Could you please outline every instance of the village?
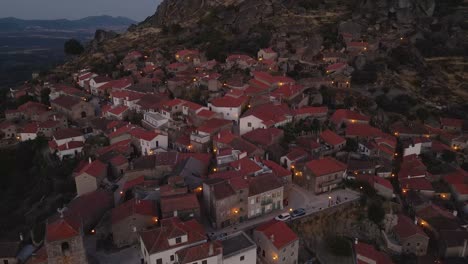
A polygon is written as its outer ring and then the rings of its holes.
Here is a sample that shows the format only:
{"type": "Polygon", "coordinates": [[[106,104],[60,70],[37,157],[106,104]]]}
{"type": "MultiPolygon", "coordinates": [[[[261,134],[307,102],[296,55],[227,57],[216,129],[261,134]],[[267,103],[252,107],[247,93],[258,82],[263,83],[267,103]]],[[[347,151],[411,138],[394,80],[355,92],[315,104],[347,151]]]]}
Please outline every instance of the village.
{"type": "MultiPolygon", "coordinates": [[[[353,66],[349,62],[360,56],[375,57],[384,44],[399,45],[407,41],[407,36],[395,35],[394,39],[379,43],[367,42],[354,33],[340,32],[339,38],[347,45],[343,50],[323,50],[305,64],[321,73],[315,77],[295,78],[286,75],[289,66],[281,45],[260,49],[255,57],[244,54],[230,54],[225,61],[208,60],[202,50],[181,48],[167,60],[155,49],[129,51],[114,70],[122,74],[99,74],[85,67],[63,81],[43,80],[12,89],[9,94],[13,101],[27,96],[35,99],[5,111],[5,118],[0,124],[3,146],[22,144],[40,139],[48,140],[46,154],[58,162],[76,160],[78,164],[71,175],[76,189],[75,197],[45,220],[44,238],[34,238],[28,259],[19,259],[18,254],[25,251],[23,241],[1,242],[0,248],[7,248],[12,255],[0,258],[5,263],[139,263],[152,264],[181,263],[270,263],[327,263],[327,252],[304,253],[306,234],[295,231],[295,223],[312,220],[330,212],[340,213],[348,208],[358,208],[377,230],[372,236],[344,236],[352,251],[342,263],[395,263],[392,259],[410,256],[422,263],[430,263],[447,258],[466,258],[468,254],[468,172],[459,167],[468,154],[468,121],[445,116],[431,123],[422,120],[386,119],[351,93],[353,66]],[[332,103],[329,95],[332,90],[335,96],[332,103]],[[41,100],[45,89],[47,100],[41,100]]],[[[342,220],[334,219],[338,227],[342,220]]]]}

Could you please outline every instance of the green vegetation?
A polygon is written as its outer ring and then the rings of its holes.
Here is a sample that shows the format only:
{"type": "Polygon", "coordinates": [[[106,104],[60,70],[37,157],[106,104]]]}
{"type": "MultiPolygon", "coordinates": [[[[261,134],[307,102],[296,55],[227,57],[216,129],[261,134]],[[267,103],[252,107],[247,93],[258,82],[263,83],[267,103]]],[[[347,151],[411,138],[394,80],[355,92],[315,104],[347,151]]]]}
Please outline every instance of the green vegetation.
{"type": "Polygon", "coordinates": [[[59,207],[66,203],[75,194],[75,188],[73,180],[70,176],[76,164],[76,160],[66,160],[59,162],[49,154],[47,147],[47,141],[42,138],[37,138],[36,140],[19,143],[13,148],[7,148],[0,149],[0,174],[2,178],[0,182],[0,199],[2,202],[0,205],[0,237],[7,237],[11,235],[17,236],[18,232],[23,231],[28,228],[43,221],[48,216],[59,207]]]}
{"type": "Polygon", "coordinates": [[[382,206],[382,203],[376,202],[378,201],[373,201],[368,207],[368,218],[373,222],[378,225],[382,222],[385,216],[385,211],[382,206]]]}
{"type": "Polygon", "coordinates": [[[84,48],[80,42],[78,40],[74,39],[70,39],[64,43],[64,52],[69,55],[79,55],[83,53],[84,52],[84,48]]]}
{"type": "Polygon", "coordinates": [[[326,238],[326,242],[327,246],[331,252],[333,254],[337,256],[351,256],[352,252],[352,249],[350,243],[346,238],[338,236],[331,236],[326,238]]]}

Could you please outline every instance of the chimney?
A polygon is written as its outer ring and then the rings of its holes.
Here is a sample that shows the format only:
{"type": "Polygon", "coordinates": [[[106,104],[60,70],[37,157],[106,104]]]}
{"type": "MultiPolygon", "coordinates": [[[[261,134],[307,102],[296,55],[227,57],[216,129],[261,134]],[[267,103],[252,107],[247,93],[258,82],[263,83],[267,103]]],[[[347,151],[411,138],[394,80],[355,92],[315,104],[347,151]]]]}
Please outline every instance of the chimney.
{"type": "Polygon", "coordinates": [[[117,128],[115,126],[113,129],[113,132],[116,132],[117,128]]]}
{"type": "Polygon", "coordinates": [[[221,138],[221,134],[219,132],[217,136],[218,138],[219,140],[221,138]]]}
{"type": "Polygon", "coordinates": [[[176,217],[178,216],[178,213],[176,209],[173,213],[173,216],[176,217]]]}
{"type": "Polygon", "coordinates": [[[54,113],[53,118],[53,120],[56,121],[56,115],[54,113]]]}
{"type": "Polygon", "coordinates": [[[92,160],[90,156],[88,159],[88,163],[91,164],[92,162],[92,160]]]}
{"type": "Polygon", "coordinates": [[[418,224],[418,220],[415,216],[414,223],[416,226],[418,224]]]}
{"type": "Polygon", "coordinates": [[[354,243],[356,246],[358,243],[358,238],[355,238],[354,243]]]}
{"type": "MultiPolygon", "coordinates": [[[[214,250],[213,243],[210,243],[209,248],[208,256],[210,256],[214,255],[214,250]]],[[[466,243],[466,240],[465,241],[466,243]]]]}
{"type": "Polygon", "coordinates": [[[273,233],[270,237],[271,242],[273,242],[273,244],[275,240],[274,235],[273,233]]]}
{"type": "Polygon", "coordinates": [[[455,211],[454,209],[453,214],[455,217],[458,215],[458,211],[456,210],[455,211]]]}
{"type": "Polygon", "coordinates": [[[464,239],[464,242],[461,256],[463,257],[467,256],[465,255],[468,248],[468,239],[464,239]]]}
{"type": "MultiPolygon", "coordinates": [[[[20,241],[23,241],[24,239],[23,235],[24,234],[20,233],[19,234],[20,241]]],[[[465,240],[465,242],[466,242],[466,241],[465,240]]]]}

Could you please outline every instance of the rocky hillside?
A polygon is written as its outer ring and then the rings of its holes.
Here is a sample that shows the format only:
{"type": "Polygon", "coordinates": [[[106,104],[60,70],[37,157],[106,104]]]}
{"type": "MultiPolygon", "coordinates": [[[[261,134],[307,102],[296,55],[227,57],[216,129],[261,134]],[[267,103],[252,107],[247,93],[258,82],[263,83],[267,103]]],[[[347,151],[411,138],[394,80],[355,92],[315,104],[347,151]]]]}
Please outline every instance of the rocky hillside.
{"type": "MultiPolygon", "coordinates": [[[[65,69],[75,69],[84,65],[113,65],[128,51],[134,49],[145,51],[157,49],[169,59],[176,49],[185,48],[198,48],[206,53],[207,57],[222,61],[228,53],[241,52],[253,55],[260,48],[271,46],[282,51],[282,56],[289,58],[289,62],[293,68],[297,61],[312,58],[323,48],[342,49],[337,37],[339,31],[354,32],[368,40],[405,37],[404,44],[395,50],[382,50],[378,57],[379,64],[384,64],[383,71],[377,73],[379,79],[374,83],[377,87],[361,86],[367,89],[378,89],[384,84],[400,91],[411,93],[415,97],[442,103],[447,100],[464,103],[468,95],[466,84],[466,56],[468,52],[468,35],[466,31],[468,27],[468,1],[458,0],[268,0],[164,0],[153,16],[121,35],[112,34],[101,31],[97,33],[86,54],[72,63],[67,64],[65,69]]],[[[363,69],[366,64],[372,65],[373,58],[365,58],[359,63],[363,69]]]]}

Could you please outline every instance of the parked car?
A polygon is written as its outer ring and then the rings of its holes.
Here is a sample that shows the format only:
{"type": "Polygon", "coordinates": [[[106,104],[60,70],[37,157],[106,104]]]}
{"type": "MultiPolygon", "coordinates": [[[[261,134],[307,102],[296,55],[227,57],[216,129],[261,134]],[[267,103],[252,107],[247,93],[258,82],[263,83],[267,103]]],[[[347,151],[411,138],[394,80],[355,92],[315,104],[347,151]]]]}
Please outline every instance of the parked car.
{"type": "Polygon", "coordinates": [[[306,210],[303,208],[297,208],[299,209],[295,209],[291,214],[291,218],[298,218],[296,217],[304,216],[306,214],[306,210]]]}
{"type": "Polygon", "coordinates": [[[280,221],[287,221],[291,219],[291,215],[288,213],[283,213],[274,218],[277,220],[280,221]]]}
{"type": "Polygon", "coordinates": [[[211,236],[211,240],[223,240],[227,238],[227,233],[221,233],[211,236]]]}

